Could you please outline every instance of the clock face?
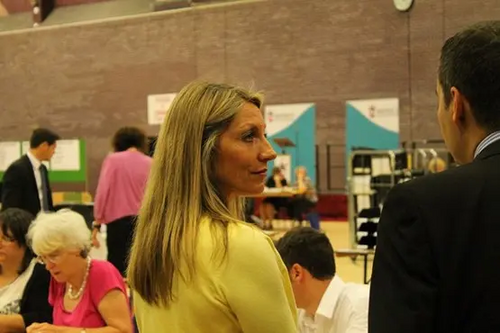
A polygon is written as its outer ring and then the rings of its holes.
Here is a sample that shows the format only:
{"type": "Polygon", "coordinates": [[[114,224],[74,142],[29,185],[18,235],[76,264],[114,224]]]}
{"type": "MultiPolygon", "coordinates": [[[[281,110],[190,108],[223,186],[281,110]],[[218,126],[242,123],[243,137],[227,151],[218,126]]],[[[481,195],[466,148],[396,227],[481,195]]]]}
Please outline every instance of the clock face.
{"type": "Polygon", "coordinates": [[[411,7],[414,1],[415,0],[393,0],[395,7],[400,11],[408,11],[411,7]]]}

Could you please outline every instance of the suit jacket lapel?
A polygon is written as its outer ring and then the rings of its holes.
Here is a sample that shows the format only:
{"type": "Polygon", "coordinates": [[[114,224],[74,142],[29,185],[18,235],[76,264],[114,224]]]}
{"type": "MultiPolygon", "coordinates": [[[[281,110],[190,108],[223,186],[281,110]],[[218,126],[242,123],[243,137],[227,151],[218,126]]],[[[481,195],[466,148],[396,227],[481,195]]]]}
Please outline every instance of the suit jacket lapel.
{"type": "Polygon", "coordinates": [[[38,197],[38,188],[35,177],[34,172],[34,167],[31,162],[28,156],[26,155],[25,154],[22,158],[23,162],[25,166],[28,179],[36,193],[38,197]]]}

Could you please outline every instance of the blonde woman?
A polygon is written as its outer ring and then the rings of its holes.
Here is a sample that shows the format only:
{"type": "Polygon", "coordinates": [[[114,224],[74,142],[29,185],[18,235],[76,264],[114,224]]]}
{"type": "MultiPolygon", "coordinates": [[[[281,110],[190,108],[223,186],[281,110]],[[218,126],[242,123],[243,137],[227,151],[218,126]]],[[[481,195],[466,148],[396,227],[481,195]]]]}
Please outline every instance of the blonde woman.
{"type": "Polygon", "coordinates": [[[158,138],[151,174],[137,224],[128,273],[129,282],[134,292],[135,313],[140,331],[146,333],[189,333],[208,332],[283,333],[296,332],[296,312],[292,290],[287,271],[271,240],[256,228],[243,222],[242,196],[261,193],[264,188],[268,162],[277,157],[265,136],[265,124],[262,116],[260,95],[228,85],[203,83],[191,83],[180,92],[169,109],[158,138]]]}
{"type": "Polygon", "coordinates": [[[318,197],[314,186],[311,179],[307,175],[307,169],[303,166],[298,166],[295,171],[296,177],[296,181],[294,185],[298,189],[298,194],[291,201],[290,207],[292,212],[291,215],[293,219],[302,223],[304,215],[310,223],[311,227],[317,230],[320,230],[320,217],[316,210],[316,205],[318,201],[318,197]]]}

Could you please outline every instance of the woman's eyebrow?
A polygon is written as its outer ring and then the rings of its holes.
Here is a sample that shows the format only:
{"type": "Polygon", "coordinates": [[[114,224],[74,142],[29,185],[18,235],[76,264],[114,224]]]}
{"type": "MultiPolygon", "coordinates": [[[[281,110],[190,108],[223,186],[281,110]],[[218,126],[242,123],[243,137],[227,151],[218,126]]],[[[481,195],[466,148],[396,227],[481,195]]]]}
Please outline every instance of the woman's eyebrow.
{"type": "Polygon", "coordinates": [[[265,124],[262,126],[257,125],[254,123],[246,122],[248,123],[244,123],[239,126],[239,129],[248,129],[246,130],[255,129],[260,129],[265,130],[266,126],[265,124]]]}

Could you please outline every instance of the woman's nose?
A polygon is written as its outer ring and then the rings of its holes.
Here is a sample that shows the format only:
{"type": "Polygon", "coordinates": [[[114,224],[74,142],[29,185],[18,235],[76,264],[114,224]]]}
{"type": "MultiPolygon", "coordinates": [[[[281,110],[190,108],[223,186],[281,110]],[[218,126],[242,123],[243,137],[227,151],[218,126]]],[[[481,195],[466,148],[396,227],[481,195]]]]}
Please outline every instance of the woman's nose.
{"type": "Polygon", "coordinates": [[[276,153],[267,139],[265,139],[263,143],[263,146],[262,151],[260,155],[261,160],[266,161],[266,162],[274,160],[277,156],[277,154],[276,153]]]}

